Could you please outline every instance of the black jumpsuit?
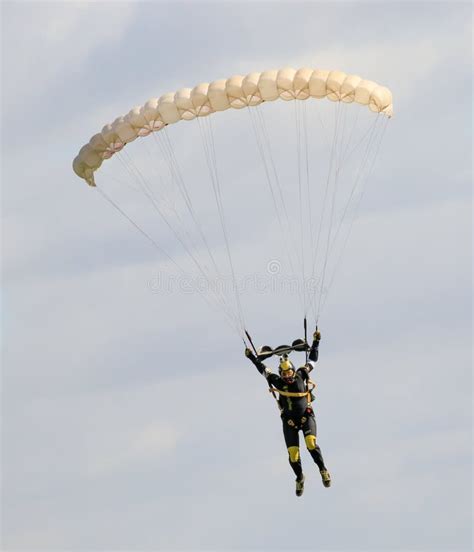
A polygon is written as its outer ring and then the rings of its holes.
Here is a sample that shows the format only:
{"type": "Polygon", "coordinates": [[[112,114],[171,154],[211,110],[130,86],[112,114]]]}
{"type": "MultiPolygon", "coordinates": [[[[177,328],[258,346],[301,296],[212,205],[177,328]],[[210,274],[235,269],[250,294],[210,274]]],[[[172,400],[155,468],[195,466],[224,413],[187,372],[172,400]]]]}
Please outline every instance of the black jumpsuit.
{"type": "MultiPolygon", "coordinates": [[[[303,431],[307,448],[320,471],[326,470],[320,448],[316,443],[317,430],[314,412],[306,396],[300,397],[291,397],[279,395],[278,403],[280,408],[284,436],[289,455],[289,463],[298,479],[303,476],[299,447],[299,430],[303,431]]],[[[278,390],[294,393],[302,393],[307,391],[306,383],[318,357],[318,349],[319,341],[314,341],[310,351],[308,365],[300,368],[296,372],[292,383],[285,382],[280,376],[272,373],[258,358],[251,354],[249,357],[259,371],[267,380],[269,384],[278,390]]]]}

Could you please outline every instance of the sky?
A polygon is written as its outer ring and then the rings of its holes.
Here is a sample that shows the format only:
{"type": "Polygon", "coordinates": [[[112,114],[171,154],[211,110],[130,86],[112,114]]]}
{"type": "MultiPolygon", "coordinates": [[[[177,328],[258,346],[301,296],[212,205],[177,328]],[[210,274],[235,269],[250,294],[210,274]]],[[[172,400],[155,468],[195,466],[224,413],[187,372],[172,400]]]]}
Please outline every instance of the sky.
{"type": "MultiPolygon", "coordinates": [[[[284,550],[395,551],[472,550],[472,246],[472,52],[472,6],[466,2],[26,2],[2,2],[2,379],[1,550],[56,551],[263,551],[284,550]],[[319,322],[322,338],[316,373],[318,440],[334,482],[325,489],[307,451],[301,450],[306,479],[305,495],[297,500],[276,408],[263,380],[243,355],[243,343],[226,324],[223,312],[210,308],[195,291],[163,291],[159,282],[174,275],[173,267],[97,193],[72,173],[72,161],[82,145],[106,124],[152,97],[214,79],[287,66],[337,69],[375,80],[392,89],[394,108],[330,296],[319,322]]],[[[285,262],[272,251],[279,240],[260,182],[265,180],[242,111],[214,115],[218,158],[232,248],[239,275],[268,275],[269,262],[285,262]]],[[[277,345],[301,337],[302,318],[293,294],[254,292],[242,293],[247,322],[257,344],[277,345]]],[[[185,176],[200,190],[204,183],[204,160],[190,122],[169,130],[185,176]]],[[[285,185],[296,180],[295,168],[284,154],[291,137],[292,116],[276,103],[265,107],[285,185]]],[[[217,212],[199,191],[195,197],[217,256],[226,254],[217,232],[217,212]]],[[[98,185],[115,192],[112,159],[97,172],[98,185]]],[[[162,238],[173,257],[185,262],[175,243],[162,238]]],[[[140,159],[139,140],[126,147],[140,159]]],[[[125,206],[138,207],[124,195],[125,206]]]]}

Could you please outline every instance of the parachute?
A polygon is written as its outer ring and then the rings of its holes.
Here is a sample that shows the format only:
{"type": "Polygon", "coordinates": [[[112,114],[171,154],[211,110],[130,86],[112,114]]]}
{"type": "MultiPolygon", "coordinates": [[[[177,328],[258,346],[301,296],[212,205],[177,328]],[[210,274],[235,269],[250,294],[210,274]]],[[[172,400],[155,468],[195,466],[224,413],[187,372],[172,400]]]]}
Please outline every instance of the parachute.
{"type": "MultiPolygon", "coordinates": [[[[72,164],[75,173],[93,187],[181,274],[189,274],[190,268],[183,263],[185,256],[191,269],[209,285],[196,289],[210,305],[220,308],[230,325],[245,342],[246,330],[242,287],[238,281],[237,260],[242,256],[236,238],[264,214],[273,217],[273,222],[255,232],[252,245],[263,243],[270,228],[278,228],[279,261],[268,260],[267,275],[285,272],[295,280],[302,316],[312,315],[317,324],[340,263],[368,178],[377,157],[387,122],[393,114],[392,95],[388,88],[355,75],[306,67],[297,70],[290,68],[238,75],[170,93],[151,99],[105,126],[82,147],[72,164]],[[246,111],[246,128],[251,130],[243,139],[229,116],[218,126],[224,139],[216,138],[214,115],[231,110],[246,111]],[[121,175],[96,183],[96,175],[104,162],[118,157],[121,175]],[[234,170],[221,170],[233,160],[239,171],[248,166],[253,171],[250,178],[240,177],[237,193],[228,183],[234,179],[234,170]],[[138,195],[145,201],[161,226],[151,224],[148,213],[141,221],[135,209],[138,195]],[[244,160],[238,150],[249,146],[259,158],[260,175],[256,178],[252,162],[244,160]],[[184,167],[192,156],[206,162],[207,176],[203,177],[193,167],[186,176],[184,167]],[[124,202],[112,197],[109,186],[117,193],[117,183],[126,190],[124,202]],[[197,120],[203,155],[198,154],[196,132],[188,125],[197,120]],[[295,106],[293,110],[270,111],[270,103],[295,106]],[[309,103],[334,108],[310,113],[309,103]],[[171,135],[171,126],[180,122],[180,134],[171,135]],[[226,287],[211,284],[229,278],[232,284],[226,287]],[[135,140],[140,146],[130,156],[127,152],[135,140]],[[228,217],[241,209],[236,221],[228,217]],[[242,197],[249,198],[247,204],[240,205],[242,197]],[[276,127],[281,137],[271,135],[276,127]],[[294,145],[286,145],[291,134],[294,145]],[[221,244],[216,243],[217,232],[221,237],[221,244]],[[146,145],[150,139],[154,152],[146,145]],[[192,138],[186,146],[186,134],[192,138]]],[[[264,258],[270,248],[264,247],[259,257],[264,258]]]]}

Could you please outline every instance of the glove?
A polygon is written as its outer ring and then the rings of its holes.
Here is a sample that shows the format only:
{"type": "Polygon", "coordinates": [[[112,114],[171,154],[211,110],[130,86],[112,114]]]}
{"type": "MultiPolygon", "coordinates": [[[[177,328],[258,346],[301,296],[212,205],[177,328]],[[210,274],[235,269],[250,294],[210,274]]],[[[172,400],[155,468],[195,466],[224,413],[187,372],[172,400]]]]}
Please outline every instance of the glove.
{"type": "Polygon", "coordinates": [[[321,334],[319,330],[316,330],[313,334],[313,339],[318,342],[319,342],[321,338],[321,334]]]}
{"type": "Polygon", "coordinates": [[[248,348],[246,348],[245,351],[245,355],[248,359],[249,358],[253,356],[252,351],[248,348]]]}

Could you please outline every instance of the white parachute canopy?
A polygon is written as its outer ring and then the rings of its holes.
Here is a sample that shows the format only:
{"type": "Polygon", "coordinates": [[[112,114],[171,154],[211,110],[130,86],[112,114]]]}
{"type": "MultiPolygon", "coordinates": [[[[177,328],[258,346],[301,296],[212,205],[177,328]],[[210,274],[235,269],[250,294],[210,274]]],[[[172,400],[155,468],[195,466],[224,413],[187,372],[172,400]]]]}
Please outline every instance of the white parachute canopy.
{"type": "Polygon", "coordinates": [[[283,68],[213,81],[153,98],[107,125],[82,148],[73,163],[74,171],[90,185],[96,187],[95,173],[107,159],[118,157],[114,169],[121,169],[120,175],[104,174],[98,190],[181,274],[194,273],[201,283],[196,289],[208,303],[221,309],[230,325],[241,337],[245,337],[244,298],[251,271],[255,278],[259,259],[266,263],[265,276],[279,297],[278,305],[284,304],[283,295],[293,294],[301,317],[312,316],[317,324],[338,269],[367,180],[375,161],[388,120],[392,115],[392,94],[388,89],[372,81],[338,71],[283,68]],[[241,110],[237,116],[214,118],[213,114],[231,109],[241,110]],[[146,203],[142,215],[137,207],[138,197],[146,203]],[[247,239],[252,252],[242,250],[241,241],[247,239]],[[185,124],[167,129],[174,123],[194,120],[194,125],[185,124]],[[287,277],[277,290],[275,278],[287,277]],[[148,135],[152,138],[138,141],[124,150],[124,146],[148,135]],[[248,255],[258,262],[248,267],[248,255]],[[311,101],[326,98],[331,102],[311,101]],[[286,101],[267,105],[277,99],[286,101]]]}

